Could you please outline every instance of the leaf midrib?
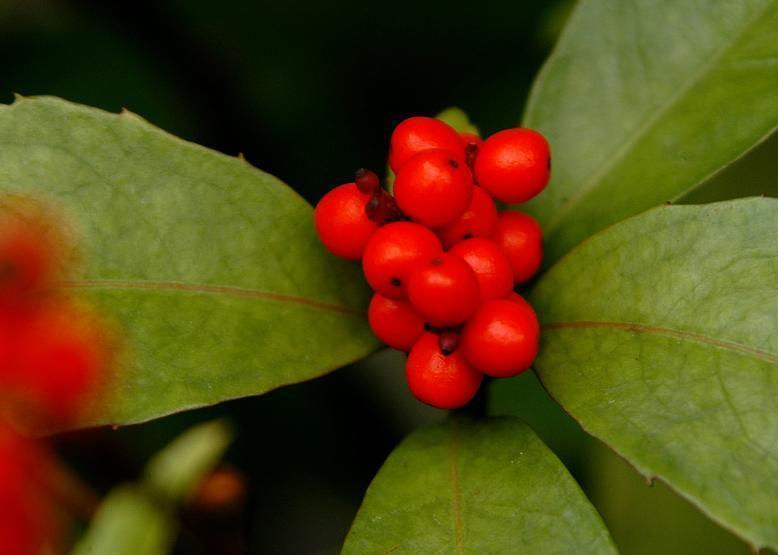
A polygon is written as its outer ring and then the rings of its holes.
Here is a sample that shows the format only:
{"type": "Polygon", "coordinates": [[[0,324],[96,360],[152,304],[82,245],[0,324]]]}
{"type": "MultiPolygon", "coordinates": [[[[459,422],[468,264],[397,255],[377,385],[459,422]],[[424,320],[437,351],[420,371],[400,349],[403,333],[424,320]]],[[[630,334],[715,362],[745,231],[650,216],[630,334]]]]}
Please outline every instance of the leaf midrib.
{"type": "Polygon", "coordinates": [[[364,313],[351,307],[304,297],[262,290],[223,285],[165,281],[127,280],[81,280],[61,282],[60,286],[67,289],[112,290],[138,290],[184,292],[218,296],[231,296],[267,300],[309,307],[315,309],[364,318],[364,313]]]}
{"type": "Polygon", "coordinates": [[[696,342],[754,357],[769,363],[778,364],[778,355],[750,347],[736,342],[718,339],[701,334],[663,327],[639,323],[611,321],[578,320],[576,321],[564,321],[548,323],[542,325],[543,330],[566,329],[606,329],[633,332],[659,336],[670,337],[687,341],[696,342]]]}
{"type": "Polygon", "coordinates": [[[774,2],[767,2],[762,10],[758,10],[756,14],[744,24],[740,31],[733,34],[731,40],[727,41],[716,52],[705,61],[698,71],[693,74],[686,84],[680,87],[644,121],[642,125],[638,126],[605,163],[594,170],[579,189],[555,211],[555,215],[546,223],[546,235],[551,235],[566,217],[591,191],[595,189],[604,177],[624,159],[634,146],[654,125],[657,121],[674,107],[678,101],[705,77],[711,68],[715,66],[755,23],[772,7],[774,2]]]}
{"type": "Polygon", "coordinates": [[[452,511],[454,519],[454,532],[455,548],[457,555],[464,555],[464,541],[463,537],[464,529],[462,510],[461,489],[459,481],[459,475],[457,458],[457,454],[459,442],[459,423],[455,418],[452,423],[452,427],[450,449],[449,453],[450,457],[450,477],[452,493],[452,511]]]}

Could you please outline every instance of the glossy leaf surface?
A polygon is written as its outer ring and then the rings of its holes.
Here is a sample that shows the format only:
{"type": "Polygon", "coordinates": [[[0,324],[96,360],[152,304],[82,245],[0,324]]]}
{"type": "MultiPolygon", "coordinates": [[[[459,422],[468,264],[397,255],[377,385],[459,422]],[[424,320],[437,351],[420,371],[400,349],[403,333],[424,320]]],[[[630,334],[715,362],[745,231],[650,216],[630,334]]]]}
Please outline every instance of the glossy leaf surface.
{"type": "Polygon", "coordinates": [[[344,553],[593,553],[616,553],[599,516],[559,461],[526,425],[513,418],[498,418],[476,421],[454,418],[440,424],[420,429],[407,438],[389,457],[370,486],[344,547],[344,553]]]}
{"type": "Polygon", "coordinates": [[[620,220],[667,201],[678,199],[767,137],[778,124],[778,71],[778,0],[715,0],[701,4],[693,2],[630,0],[590,0],[579,3],[555,49],[534,84],[523,123],[546,134],[552,146],[553,167],[551,184],[540,196],[523,207],[540,219],[546,234],[546,262],[550,264],[594,232],[620,220]]]}
{"type": "Polygon", "coordinates": [[[66,290],[86,294],[123,330],[120,363],[106,393],[81,425],[132,423],[241,396],[259,394],[279,386],[310,379],[367,355],[377,346],[363,317],[369,293],[357,265],[337,260],[320,245],[314,231],[311,206],[283,183],[241,161],[175,138],[127,112],[115,115],[50,98],[20,99],[14,105],[0,107],[0,192],[40,196],[60,210],[78,238],[84,264],[66,290]]]}
{"type": "Polygon", "coordinates": [[[541,279],[531,297],[543,324],[541,352],[535,366],[547,390],[585,429],[611,446],[647,477],[660,477],[717,521],[757,547],[778,547],[778,296],[778,199],[743,199],[701,206],[660,207],[612,227],[579,246],[541,279]]]}

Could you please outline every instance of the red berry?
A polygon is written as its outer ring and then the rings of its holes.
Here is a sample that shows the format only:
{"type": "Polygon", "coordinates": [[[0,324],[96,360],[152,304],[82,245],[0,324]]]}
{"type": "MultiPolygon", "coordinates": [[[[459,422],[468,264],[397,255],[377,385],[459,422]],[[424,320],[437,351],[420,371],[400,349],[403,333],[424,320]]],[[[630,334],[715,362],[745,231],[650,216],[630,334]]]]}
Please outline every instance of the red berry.
{"type": "Polygon", "coordinates": [[[506,203],[521,203],[529,200],[541,192],[548,183],[550,172],[550,151],[548,143],[540,133],[527,128],[516,128],[499,132],[486,139],[480,148],[474,164],[474,170],[477,182],[497,199],[506,203]]]}
{"type": "Polygon", "coordinates": [[[454,246],[449,252],[465,261],[473,270],[478,280],[481,302],[492,299],[505,297],[512,291],[514,283],[514,277],[508,257],[494,241],[483,238],[473,238],[461,242],[454,246]]]}
{"type": "MultiPolygon", "coordinates": [[[[528,306],[529,308],[533,308],[525,300],[522,296],[514,291],[512,291],[509,295],[505,297],[505,299],[513,302],[523,306],[528,306]]],[[[533,311],[534,313],[534,308],[533,311]]]]}
{"type": "Polygon", "coordinates": [[[509,377],[514,376],[529,368],[537,355],[539,335],[539,326],[534,309],[516,294],[509,299],[499,299],[488,301],[481,306],[466,324],[462,334],[460,351],[475,368],[488,375],[495,377],[509,377]]]}
{"type": "Polygon", "coordinates": [[[368,311],[368,318],[370,326],[377,338],[388,346],[401,351],[409,351],[413,345],[421,336],[424,332],[424,320],[414,308],[406,301],[391,299],[375,293],[371,301],[368,311]]]}
{"type": "Polygon", "coordinates": [[[461,258],[448,254],[440,254],[417,268],[409,277],[407,289],[410,302],[430,324],[437,327],[452,326],[463,322],[477,309],[479,296],[478,281],[472,269],[461,258]]]}
{"type": "Polygon", "coordinates": [[[43,227],[35,223],[27,222],[12,217],[0,225],[0,301],[5,304],[44,286],[52,277],[56,263],[53,247],[46,235],[43,227]]]}
{"type": "Polygon", "coordinates": [[[494,202],[489,194],[479,187],[473,187],[473,194],[469,206],[459,219],[453,223],[438,230],[438,234],[445,248],[450,248],[459,241],[474,237],[488,237],[492,235],[497,221],[498,213],[494,202]]]}
{"type": "Polygon", "coordinates": [[[327,249],[337,256],[350,260],[360,260],[366,244],[378,227],[376,223],[370,221],[366,213],[366,206],[371,196],[361,192],[354,183],[339,186],[331,190],[320,200],[315,210],[315,224],[320,239],[327,249]]]}
{"type": "Polygon", "coordinates": [[[375,232],[366,245],[363,258],[363,271],[368,282],[375,291],[387,297],[398,299],[405,297],[408,277],[417,265],[421,264],[442,253],[442,247],[436,235],[428,229],[418,224],[410,222],[395,222],[381,227],[375,232]]]}
{"type": "Polygon", "coordinates": [[[442,409],[454,409],[465,405],[474,397],[482,381],[482,375],[477,371],[460,355],[459,351],[446,355],[441,352],[438,343],[438,337],[431,333],[425,333],[416,343],[410,353],[406,365],[406,376],[410,390],[417,399],[429,405],[442,409]]]}
{"type": "Polygon", "coordinates": [[[503,211],[498,217],[493,236],[494,241],[499,244],[510,260],[516,284],[524,283],[534,275],[540,267],[543,255],[542,240],[542,229],[536,220],[527,214],[511,211],[503,211]]]}
{"type": "Polygon", "coordinates": [[[18,436],[8,428],[0,424],[0,553],[7,555],[34,555],[45,552],[57,552],[58,527],[54,511],[44,492],[44,480],[51,480],[44,473],[44,452],[31,442],[18,436]]]}
{"type": "Polygon", "coordinates": [[[59,302],[49,305],[42,305],[15,320],[19,327],[15,330],[12,363],[12,367],[6,369],[5,379],[18,390],[24,401],[51,419],[68,420],[77,415],[84,407],[85,400],[94,395],[103,380],[110,356],[110,348],[104,332],[97,321],[92,315],[65,303],[59,302]]]}
{"type": "Polygon", "coordinates": [[[412,117],[401,122],[393,131],[390,144],[389,163],[392,170],[397,173],[403,164],[415,155],[421,152],[432,149],[444,149],[461,156],[463,144],[457,132],[449,125],[435,118],[423,117],[412,117]]]}
{"type": "Polygon", "coordinates": [[[424,151],[409,159],[397,173],[394,184],[394,195],[398,205],[403,212],[412,219],[430,227],[446,226],[460,218],[470,204],[473,188],[473,179],[461,156],[456,156],[449,151],[437,149],[424,151]]]}

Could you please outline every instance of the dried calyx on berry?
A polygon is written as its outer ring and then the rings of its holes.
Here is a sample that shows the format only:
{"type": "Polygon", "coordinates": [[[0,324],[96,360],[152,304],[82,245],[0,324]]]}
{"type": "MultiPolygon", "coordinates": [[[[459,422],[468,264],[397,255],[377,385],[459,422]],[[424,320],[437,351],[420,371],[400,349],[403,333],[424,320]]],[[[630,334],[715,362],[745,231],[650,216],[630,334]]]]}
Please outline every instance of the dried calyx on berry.
{"type": "Polygon", "coordinates": [[[443,409],[456,409],[468,403],[476,394],[483,378],[482,373],[477,370],[457,351],[447,355],[442,352],[438,343],[438,337],[431,333],[425,333],[415,344],[408,357],[406,368],[406,376],[410,391],[421,401],[435,407],[443,409]]]}
{"type": "Polygon", "coordinates": [[[371,197],[365,208],[365,212],[368,218],[377,225],[383,225],[394,222],[408,219],[399,208],[394,198],[381,188],[377,188],[372,192],[371,197]]]}
{"type": "Polygon", "coordinates": [[[459,346],[460,336],[461,329],[452,329],[441,332],[438,336],[438,344],[441,351],[444,355],[449,355],[454,353],[459,346]]]}
{"type": "Polygon", "coordinates": [[[373,172],[365,168],[361,168],[356,171],[354,181],[359,190],[364,193],[371,193],[380,187],[380,182],[378,176],[373,172]]]}
{"type": "Polygon", "coordinates": [[[467,165],[472,169],[474,165],[479,149],[479,145],[474,142],[469,142],[465,147],[465,160],[467,165]]]}
{"type": "Polygon", "coordinates": [[[439,327],[433,326],[428,323],[424,323],[424,331],[438,335],[438,345],[441,352],[445,355],[453,354],[459,347],[461,334],[463,326],[461,325],[455,326],[439,327]]]}
{"type": "Polygon", "coordinates": [[[389,223],[408,219],[399,208],[393,196],[382,188],[378,176],[373,172],[364,168],[356,170],[355,179],[355,183],[362,193],[370,194],[370,198],[365,207],[365,213],[369,220],[380,226],[389,223]]]}

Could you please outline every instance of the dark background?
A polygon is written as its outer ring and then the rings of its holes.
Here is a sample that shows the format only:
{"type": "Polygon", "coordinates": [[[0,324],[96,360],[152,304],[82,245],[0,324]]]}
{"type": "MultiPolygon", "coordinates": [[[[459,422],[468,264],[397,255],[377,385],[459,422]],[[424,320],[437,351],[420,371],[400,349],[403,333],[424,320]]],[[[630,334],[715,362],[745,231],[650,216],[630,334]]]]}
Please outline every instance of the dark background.
{"type": "MultiPolygon", "coordinates": [[[[571,1],[477,2],[358,2],[353,0],[272,2],[183,0],[0,0],[0,102],[12,102],[14,93],[29,95],[49,94],[116,112],[125,107],[172,133],[229,154],[243,153],[252,164],[281,178],[314,203],[330,187],[349,180],[358,166],[383,170],[390,129],[408,115],[433,114],[453,104],[464,109],[486,134],[518,123],[531,82],[559,32],[570,7],[571,1]]],[[[244,473],[251,493],[241,516],[230,523],[196,520],[184,513],[184,532],[176,550],[181,553],[337,553],[369,482],[393,447],[411,430],[444,414],[415,403],[404,387],[400,357],[383,352],[362,363],[308,383],[127,429],[86,431],[56,438],[58,449],[101,494],[119,481],[135,479],[148,456],[192,423],[228,415],[239,435],[226,460],[244,473]]],[[[624,553],[746,553],[744,545],[720,530],[661,485],[648,489],[627,465],[581,432],[547,397],[531,374],[506,382],[492,392],[492,412],[517,414],[527,419],[565,462],[598,507],[624,553]]]]}

